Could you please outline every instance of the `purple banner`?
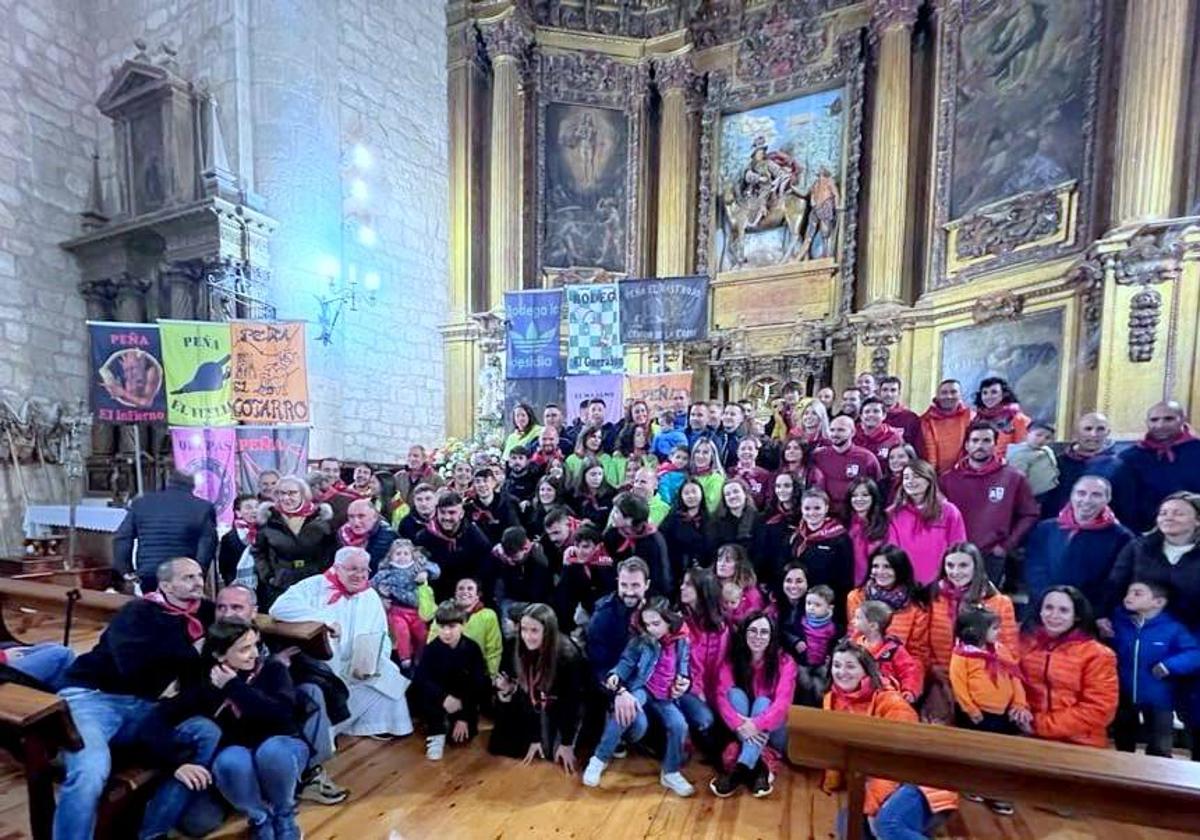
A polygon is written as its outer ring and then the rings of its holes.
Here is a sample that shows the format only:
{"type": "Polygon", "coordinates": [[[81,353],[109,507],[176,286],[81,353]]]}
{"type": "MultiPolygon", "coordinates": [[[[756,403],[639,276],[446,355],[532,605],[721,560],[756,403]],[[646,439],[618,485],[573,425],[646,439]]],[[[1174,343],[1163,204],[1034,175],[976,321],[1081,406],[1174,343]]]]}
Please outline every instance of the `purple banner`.
{"type": "Polygon", "coordinates": [[[90,396],[96,421],[110,423],[163,422],[167,416],[160,335],[157,325],[89,321],[91,371],[90,396]]]}
{"type": "Polygon", "coordinates": [[[192,475],[195,483],[194,495],[213,503],[216,508],[218,523],[229,525],[233,518],[232,504],[236,493],[235,450],[236,444],[235,429],[231,427],[172,427],[170,431],[175,465],[177,469],[192,475]]]}

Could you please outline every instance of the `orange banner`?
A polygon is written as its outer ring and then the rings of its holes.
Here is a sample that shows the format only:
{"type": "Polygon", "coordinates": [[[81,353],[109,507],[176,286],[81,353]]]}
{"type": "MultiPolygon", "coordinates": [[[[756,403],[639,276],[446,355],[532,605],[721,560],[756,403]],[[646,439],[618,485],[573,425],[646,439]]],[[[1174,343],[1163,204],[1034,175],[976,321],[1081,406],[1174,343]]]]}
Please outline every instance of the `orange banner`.
{"type": "Polygon", "coordinates": [[[232,321],[231,325],[233,362],[233,405],[236,422],[253,425],[278,424],[307,424],[309,419],[304,322],[274,322],[232,321]]]}
{"type": "Polygon", "coordinates": [[[665,408],[674,408],[673,398],[680,390],[688,395],[685,405],[691,403],[692,371],[683,371],[657,374],[629,374],[626,379],[625,394],[626,401],[643,400],[649,405],[652,415],[665,408]]]}

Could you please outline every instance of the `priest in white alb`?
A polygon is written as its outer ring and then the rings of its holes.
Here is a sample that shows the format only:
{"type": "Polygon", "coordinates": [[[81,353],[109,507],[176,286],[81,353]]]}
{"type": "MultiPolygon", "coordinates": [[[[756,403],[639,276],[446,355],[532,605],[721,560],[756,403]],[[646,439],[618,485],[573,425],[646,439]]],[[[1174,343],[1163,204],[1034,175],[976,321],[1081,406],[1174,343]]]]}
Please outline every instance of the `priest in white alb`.
{"type": "Polygon", "coordinates": [[[409,682],[391,659],[386,612],[379,596],[369,584],[370,555],[363,548],[345,547],[336,552],[333,566],[324,573],[298,581],[277,598],[269,610],[273,618],[284,621],[318,621],[328,626],[333,655],[328,664],[349,689],[350,717],[335,728],[334,735],[383,736],[409,735],[413,728],[405,696],[409,682]]]}

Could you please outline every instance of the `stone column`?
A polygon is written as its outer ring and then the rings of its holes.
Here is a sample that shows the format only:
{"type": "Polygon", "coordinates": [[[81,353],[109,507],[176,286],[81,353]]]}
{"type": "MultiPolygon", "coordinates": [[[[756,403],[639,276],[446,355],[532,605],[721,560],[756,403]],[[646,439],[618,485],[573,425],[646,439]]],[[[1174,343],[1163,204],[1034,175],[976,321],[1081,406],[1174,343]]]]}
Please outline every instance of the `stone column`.
{"type": "Polygon", "coordinates": [[[145,323],[147,312],[147,306],[146,297],[152,285],[148,279],[126,275],[115,282],[116,320],[131,323],[145,323]]]}
{"type": "Polygon", "coordinates": [[[874,0],[869,34],[876,54],[876,88],[874,97],[869,212],[867,222],[864,270],[865,284],[864,307],[902,303],[905,257],[907,204],[908,200],[909,122],[911,107],[911,36],[917,13],[918,0],[874,0]]]}
{"type": "Polygon", "coordinates": [[[509,14],[498,21],[483,26],[482,31],[493,71],[490,144],[491,162],[489,193],[489,309],[495,309],[503,304],[503,291],[522,288],[524,234],[522,220],[522,194],[524,101],[521,96],[521,86],[527,70],[527,54],[532,39],[527,29],[516,16],[509,14]]]}
{"type": "Polygon", "coordinates": [[[656,255],[656,274],[660,277],[683,276],[691,272],[694,250],[694,168],[696,159],[694,113],[698,104],[691,56],[689,48],[654,60],[655,81],[662,98],[662,115],[658,169],[658,193],[656,255]]]}
{"type": "Polygon", "coordinates": [[[178,320],[191,320],[197,317],[196,289],[198,284],[193,270],[188,266],[180,264],[173,264],[162,272],[162,278],[166,285],[169,299],[168,309],[170,318],[178,320]]]}
{"type": "Polygon", "coordinates": [[[1189,27],[1191,3],[1187,0],[1137,0],[1127,4],[1118,106],[1118,121],[1114,157],[1112,222],[1116,225],[1171,216],[1174,212],[1175,185],[1179,169],[1179,133],[1182,129],[1186,60],[1190,40],[1195,40],[1195,29],[1189,27]]]}

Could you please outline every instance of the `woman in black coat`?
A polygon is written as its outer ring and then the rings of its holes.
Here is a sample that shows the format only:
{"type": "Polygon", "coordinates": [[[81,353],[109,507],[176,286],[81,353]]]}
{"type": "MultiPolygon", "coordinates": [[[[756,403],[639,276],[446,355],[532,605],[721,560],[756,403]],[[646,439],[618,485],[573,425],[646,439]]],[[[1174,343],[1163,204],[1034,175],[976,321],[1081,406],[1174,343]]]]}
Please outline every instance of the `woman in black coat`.
{"type": "Polygon", "coordinates": [[[659,530],[665,541],[672,573],[672,580],[682,581],[684,572],[695,565],[710,566],[713,560],[714,548],[710,538],[707,512],[704,504],[702,487],[689,478],[681,486],[672,510],[663,521],[659,530]]]}
{"type": "Polygon", "coordinates": [[[333,514],[329,504],[314,505],[308,485],[298,478],[286,477],[278,483],[276,505],[260,510],[260,524],[252,550],[259,582],[258,591],[259,610],[265,612],[279,595],[297,581],[325,571],[331,564],[339,543],[332,524],[333,514]]]}
{"type": "Polygon", "coordinates": [[[770,502],[756,529],[754,542],[750,554],[759,582],[779,582],[782,568],[792,559],[791,537],[800,518],[799,507],[799,496],[793,475],[786,471],[775,474],[771,491],[768,495],[770,502]]]}
{"type": "Polygon", "coordinates": [[[716,514],[710,522],[710,543],[717,549],[726,544],[738,544],[750,553],[758,520],[758,514],[746,485],[741,479],[733,478],[726,481],[722,488],[722,497],[716,514]]]}

